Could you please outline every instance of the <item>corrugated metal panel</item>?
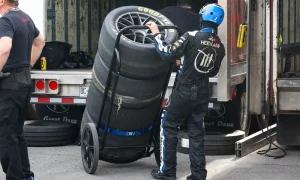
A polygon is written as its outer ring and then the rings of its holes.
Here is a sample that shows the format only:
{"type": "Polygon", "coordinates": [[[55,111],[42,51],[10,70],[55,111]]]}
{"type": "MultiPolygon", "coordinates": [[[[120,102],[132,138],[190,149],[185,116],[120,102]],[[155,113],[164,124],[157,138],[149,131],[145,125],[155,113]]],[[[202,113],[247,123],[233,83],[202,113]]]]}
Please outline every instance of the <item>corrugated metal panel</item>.
{"type": "MultiPolygon", "coordinates": [[[[282,38],[282,44],[280,45],[287,45],[292,43],[296,43],[300,42],[300,33],[299,35],[300,29],[300,1],[298,0],[280,0],[279,3],[280,3],[279,10],[280,15],[279,18],[279,28],[280,34],[282,38]]],[[[290,72],[299,71],[300,71],[300,57],[299,55],[297,56],[292,56],[291,61],[291,67],[286,69],[290,69],[290,72]]],[[[279,61],[278,66],[279,64],[278,71],[279,72],[283,72],[286,64],[286,59],[284,54],[280,54],[282,55],[279,61]]]]}
{"type": "Polygon", "coordinates": [[[47,32],[46,41],[61,41],[66,42],[72,45],[73,47],[71,51],[83,51],[88,52],[94,57],[96,53],[97,49],[99,35],[102,23],[105,17],[110,10],[115,8],[115,0],[48,0],[48,11],[51,10],[55,12],[55,16],[51,17],[48,17],[47,28],[47,32]]]}

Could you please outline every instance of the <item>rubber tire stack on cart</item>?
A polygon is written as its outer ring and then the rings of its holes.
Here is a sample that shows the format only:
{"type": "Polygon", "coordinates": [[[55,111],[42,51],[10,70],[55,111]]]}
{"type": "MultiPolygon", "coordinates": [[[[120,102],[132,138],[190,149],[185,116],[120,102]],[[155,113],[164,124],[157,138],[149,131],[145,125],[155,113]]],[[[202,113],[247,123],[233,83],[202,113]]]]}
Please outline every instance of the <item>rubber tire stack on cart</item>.
{"type": "MultiPolygon", "coordinates": [[[[92,82],[89,89],[88,94],[86,108],[83,116],[81,129],[82,151],[84,151],[88,148],[87,143],[93,144],[93,157],[86,155],[82,156],[85,168],[88,173],[94,173],[97,167],[98,162],[96,158],[90,167],[84,162],[89,160],[98,156],[100,160],[113,163],[127,163],[135,161],[143,157],[150,140],[151,136],[152,125],[156,117],[161,109],[162,96],[164,89],[164,85],[168,77],[170,65],[168,62],[162,60],[156,50],[153,42],[151,39],[151,33],[149,29],[141,30],[130,30],[124,33],[120,41],[118,50],[121,61],[121,67],[120,74],[116,90],[115,98],[109,125],[105,124],[108,113],[109,101],[111,97],[112,86],[117,76],[115,67],[113,67],[113,73],[111,81],[111,85],[108,94],[108,99],[105,104],[102,118],[100,122],[100,126],[98,130],[95,128],[99,118],[110,65],[114,50],[117,34],[124,27],[132,25],[145,25],[147,21],[155,21],[160,25],[172,25],[171,21],[153,10],[146,8],[134,6],[123,6],[112,11],[107,15],[102,26],[101,32],[98,45],[98,51],[94,61],[92,82]],[[105,148],[100,150],[103,139],[104,129],[109,127],[104,147],[140,146],[141,147],[119,148],[105,148]]],[[[173,30],[162,30],[166,35],[166,42],[174,42],[177,38],[177,31],[173,30]]]]}

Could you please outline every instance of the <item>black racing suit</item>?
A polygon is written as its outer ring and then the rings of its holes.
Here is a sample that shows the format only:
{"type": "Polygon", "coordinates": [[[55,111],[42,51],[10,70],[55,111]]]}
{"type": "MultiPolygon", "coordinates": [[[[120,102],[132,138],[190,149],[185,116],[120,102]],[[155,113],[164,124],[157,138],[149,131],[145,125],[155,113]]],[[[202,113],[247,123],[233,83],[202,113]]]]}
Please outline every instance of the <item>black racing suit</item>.
{"type": "MultiPolygon", "coordinates": [[[[199,15],[196,11],[192,9],[179,7],[175,6],[169,6],[159,10],[159,12],[168,18],[172,23],[180,28],[182,34],[183,34],[189,31],[194,31],[199,29],[200,24],[199,19],[200,19],[199,15]],[[188,18],[188,22],[187,20],[188,18]]],[[[175,62],[173,68],[172,72],[174,72],[178,73],[180,66],[178,66],[175,62]]]]}
{"type": "Polygon", "coordinates": [[[6,180],[23,180],[34,177],[34,173],[30,171],[30,164],[29,162],[27,146],[24,138],[23,129],[25,119],[32,92],[32,87],[30,73],[30,65],[32,45],[34,40],[39,34],[39,32],[30,17],[19,9],[15,9],[7,12],[0,19],[0,38],[7,37],[12,38],[12,46],[6,63],[2,70],[3,73],[10,73],[9,77],[0,78],[0,158],[3,171],[6,175],[6,180]]]}
{"type": "Polygon", "coordinates": [[[218,36],[212,32],[216,32],[211,28],[206,28],[199,31],[187,32],[182,36],[173,44],[167,45],[162,34],[158,34],[154,35],[155,43],[157,51],[160,53],[164,60],[174,61],[176,58],[184,56],[184,62],[183,67],[178,78],[178,83],[169,98],[165,108],[166,112],[161,124],[161,157],[162,161],[160,171],[165,175],[171,177],[176,177],[176,149],[178,140],[177,136],[180,126],[187,120],[189,132],[189,152],[191,164],[192,179],[199,180],[205,180],[207,172],[205,168],[204,138],[205,129],[204,124],[204,118],[208,110],[209,96],[209,77],[215,76],[218,72],[225,54],[225,49],[218,36]]]}

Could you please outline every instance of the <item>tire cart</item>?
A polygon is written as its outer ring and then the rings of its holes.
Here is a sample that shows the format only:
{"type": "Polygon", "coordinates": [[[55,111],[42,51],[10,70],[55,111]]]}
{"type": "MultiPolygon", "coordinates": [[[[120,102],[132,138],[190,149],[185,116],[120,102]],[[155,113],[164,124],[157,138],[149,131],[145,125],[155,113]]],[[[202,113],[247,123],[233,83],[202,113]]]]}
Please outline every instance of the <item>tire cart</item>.
{"type": "MultiPolygon", "coordinates": [[[[149,28],[146,26],[134,25],[123,28],[118,34],[116,39],[114,51],[111,64],[109,70],[101,108],[99,117],[96,125],[93,123],[87,123],[84,127],[82,132],[81,143],[81,153],[82,161],[85,171],[89,174],[94,174],[97,169],[98,163],[100,158],[98,153],[104,149],[114,149],[135,148],[139,147],[142,148],[146,148],[145,153],[139,159],[149,157],[154,153],[156,162],[159,167],[160,165],[160,130],[161,118],[163,111],[162,105],[166,92],[171,74],[172,69],[174,62],[170,63],[169,73],[165,81],[163,89],[163,93],[161,97],[160,105],[152,125],[149,142],[147,146],[131,146],[109,147],[105,145],[112,112],[113,102],[114,104],[115,93],[120,73],[121,65],[121,58],[119,54],[118,47],[120,40],[121,36],[126,30],[145,29],[149,28]],[[104,106],[103,104],[106,102],[108,95],[108,91],[110,86],[113,66],[115,68],[116,59],[119,64],[116,71],[117,76],[112,88],[112,96],[109,101],[108,116],[105,120],[105,128],[102,142],[99,142],[98,129],[99,129],[101,120],[103,116],[104,106]]],[[[158,26],[160,30],[165,29],[176,29],[180,37],[180,29],[176,26],[158,26]]],[[[175,81],[173,88],[174,90],[175,86],[177,77],[177,75],[175,81]]],[[[129,161],[124,163],[130,163],[129,161]]]]}

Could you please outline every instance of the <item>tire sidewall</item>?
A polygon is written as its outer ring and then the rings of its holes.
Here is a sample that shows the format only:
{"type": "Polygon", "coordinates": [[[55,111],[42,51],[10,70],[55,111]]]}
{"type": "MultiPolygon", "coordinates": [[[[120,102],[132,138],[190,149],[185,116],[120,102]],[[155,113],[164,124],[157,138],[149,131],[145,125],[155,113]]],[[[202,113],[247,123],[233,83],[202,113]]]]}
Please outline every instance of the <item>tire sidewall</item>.
{"type": "MultiPolygon", "coordinates": [[[[110,35],[110,36],[115,37],[118,35],[118,31],[116,27],[116,22],[118,18],[122,15],[126,13],[131,12],[143,13],[153,17],[155,17],[160,20],[163,24],[165,26],[170,26],[174,25],[168,18],[164,16],[160,13],[152,9],[144,7],[138,6],[124,6],[126,7],[121,7],[114,10],[110,12],[110,15],[106,16],[105,20],[104,21],[105,25],[104,27],[108,28],[107,31],[110,35]]],[[[121,40],[120,44],[121,44],[130,48],[135,49],[137,48],[141,50],[141,51],[146,50],[155,50],[155,45],[153,44],[143,44],[141,47],[141,44],[129,40],[123,36],[121,36],[121,40]]],[[[168,29],[168,35],[165,39],[167,43],[174,42],[177,38],[178,33],[174,30],[170,29],[169,31],[168,29]]]]}
{"type": "MultiPolygon", "coordinates": [[[[121,69],[120,74],[127,77],[141,80],[154,78],[155,77],[162,77],[164,73],[166,73],[169,66],[168,62],[162,60],[159,54],[156,50],[154,43],[150,44],[143,44],[131,41],[124,36],[121,36],[120,41],[118,44],[118,48],[121,59],[121,69]]],[[[126,6],[115,9],[108,14],[105,19],[102,26],[99,40],[98,45],[98,52],[100,56],[108,68],[110,66],[118,33],[117,27],[117,20],[123,15],[127,13],[143,13],[154,18],[159,20],[163,25],[173,25],[171,21],[164,16],[157,12],[151,9],[138,6],[126,6]]],[[[176,41],[178,37],[177,30],[171,29],[167,31],[167,36],[165,39],[167,43],[171,43],[176,41]]]]}

